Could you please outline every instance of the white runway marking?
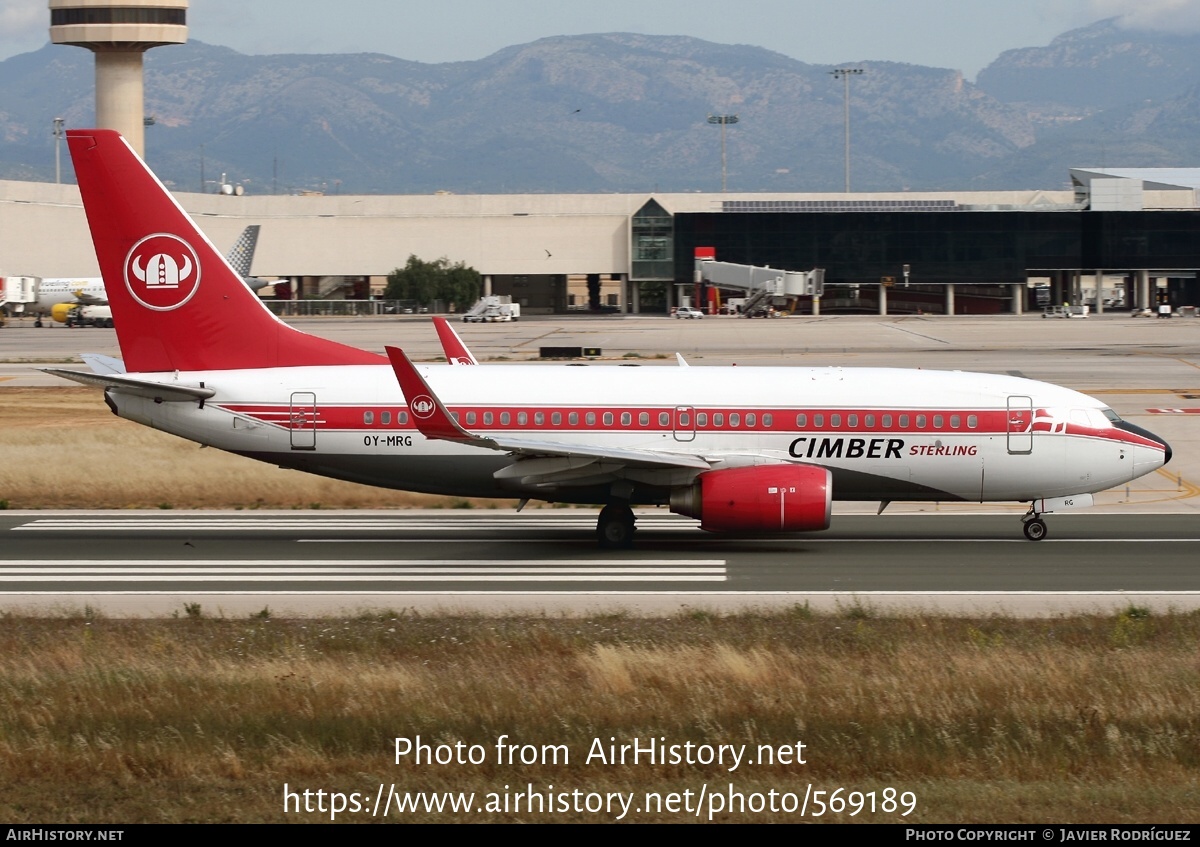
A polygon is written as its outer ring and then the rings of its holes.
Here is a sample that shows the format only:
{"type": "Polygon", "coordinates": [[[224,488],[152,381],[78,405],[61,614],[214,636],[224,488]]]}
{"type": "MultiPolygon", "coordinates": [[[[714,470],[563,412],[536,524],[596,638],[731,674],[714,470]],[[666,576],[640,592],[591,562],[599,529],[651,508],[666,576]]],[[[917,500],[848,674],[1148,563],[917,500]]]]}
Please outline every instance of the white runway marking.
{"type": "Polygon", "coordinates": [[[121,560],[13,560],[0,562],[0,582],[62,583],[67,582],[323,582],[648,582],[660,581],[689,582],[724,582],[727,578],[725,560],[597,560],[585,563],[574,560],[516,560],[499,562],[483,560],[391,560],[346,562],[335,560],[191,560],[174,563],[125,559],[121,560]]]}
{"type": "MultiPolygon", "coordinates": [[[[248,531],[254,530],[391,530],[503,529],[564,528],[595,529],[596,517],[526,518],[510,517],[492,518],[435,518],[392,519],[318,518],[112,518],[39,519],[14,527],[13,531],[85,531],[133,529],[163,531],[234,530],[248,531]]],[[[692,530],[699,522],[684,518],[656,517],[639,517],[637,526],[658,529],[692,530]]]]}
{"type": "MultiPolygon", "coordinates": [[[[317,531],[384,531],[437,532],[472,530],[512,532],[541,529],[593,531],[596,518],[589,516],[448,516],[444,517],[382,518],[326,517],[129,517],[65,518],[39,519],[14,527],[12,531],[73,532],[135,531],[184,532],[226,531],[244,532],[277,530],[310,533],[317,531]]],[[[772,537],[753,537],[756,543],[793,544],[800,540],[807,544],[923,544],[988,543],[1031,544],[1017,533],[1011,538],[980,537],[927,537],[830,538],[819,534],[796,533],[772,537]]],[[[498,537],[471,537],[406,539],[398,538],[305,538],[296,539],[297,543],[316,544],[460,544],[464,542],[501,544],[534,543],[529,540],[498,537]]],[[[1089,544],[1132,543],[1136,544],[1199,543],[1200,537],[1172,538],[1064,538],[1050,537],[1037,544],[1089,544]]],[[[698,533],[699,522],[688,518],[665,515],[638,517],[638,530],[698,533]]],[[[699,539],[721,537],[696,534],[699,539]]]]}

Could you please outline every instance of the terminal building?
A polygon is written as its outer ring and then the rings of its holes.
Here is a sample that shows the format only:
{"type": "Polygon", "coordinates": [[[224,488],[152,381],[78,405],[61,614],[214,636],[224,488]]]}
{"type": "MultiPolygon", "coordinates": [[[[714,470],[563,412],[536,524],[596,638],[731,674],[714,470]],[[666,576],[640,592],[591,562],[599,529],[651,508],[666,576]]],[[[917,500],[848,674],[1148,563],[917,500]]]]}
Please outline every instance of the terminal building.
{"type": "MultiPolygon", "coordinates": [[[[868,194],[600,194],[252,196],[233,193],[176,195],[222,253],[250,223],[262,226],[253,274],[282,280],[275,296],[296,301],[381,298],[388,274],[412,256],[466,263],[483,274],[485,293],[510,295],[526,314],[554,314],[585,310],[664,314],[679,304],[715,308],[722,298],[694,280],[694,250],[711,247],[721,261],[800,271],[823,268],[826,282],[820,312],[967,314],[1021,312],[1046,305],[1090,305],[1094,310],[1200,306],[1200,201],[1200,169],[1071,169],[1074,190],[868,194]]],[[[86,277],[99,275],[86,222],[75,186],[0,180],[0,275],[86,277]]],[[[809,297],[776,305],[805,314],[813,307],[809,297]]]]}
{"type": "MultiPolygon", "coordinates": [[[[802,272],[823,268],[825,285],[819,304],[806,295],[773,304],[788,311],[967,314],[1013,312],[1047,306],[1135,309],[1200,306],[1200,201],[1200,169],[1071,169],[1072,191],[857,194],[703,194],[603,195],[250,196],[231,189],[212,195],[178,193],[177,197],[222,253],[248,224],[262,226],[252,274],[282,280],[273,293],[283,301],[370,300],[382,297],[388,274],[412,257],[465,263],[483,274],[484,294],[510,295],[525,314],[600,311],[663,314],[682,304],[717,310],[723,294],[696,279],[694,258],[700,248],[724,262],[802,272]]],[[[97,121],[121,130],[138,151],[142,150],[142,54],[151,48],[187,41],[187,0],[177,0],[49,0],[52,41],[82,46],[96,54],[97,121]]],[[[99,275],[86,222],[75,186],[0,181],[0,275],[85,278],[99,275]]]]}

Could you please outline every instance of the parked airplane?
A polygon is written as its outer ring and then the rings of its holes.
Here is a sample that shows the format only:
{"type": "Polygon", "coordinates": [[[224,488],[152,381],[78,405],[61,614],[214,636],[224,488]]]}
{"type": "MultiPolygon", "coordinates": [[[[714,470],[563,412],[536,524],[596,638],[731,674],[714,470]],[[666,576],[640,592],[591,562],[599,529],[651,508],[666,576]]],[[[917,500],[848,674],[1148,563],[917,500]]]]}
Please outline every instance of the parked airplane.
{"type": "Polygon", "coordinates": [[[565,366],[415,366],[400,349],[388,348],[388,358],[300,332],[270,314],[120,136],[110,130],[71,130],[67,136],[102,273],[115,314],[124,367],[102,360],[94,373],[47,369],[68,379],[105,387],[105,400],[116,415],[264,462],[379,486],[457,496],[502,497],[603,505],[596,530],[602,546],[629,546],[634,530],[633,504],[659,504],[699,519],[705,531],[794,532],[828,528],[832,500],[1021,501],[1031,503],[1023,522],[1028,539],[1046,536],[1045,512],[1091,504],[1091,493],[1124,484],[1169,462],[1171,450],[1162,439],[1122,419],[1101,401],[1055,385],[1010,376],[896,369],[565,366]]]}
{"type": "MultiPolygon", "coordinates": [[[[108,297],[103,278],[43,278],[37,285],[37,300],[29,311],[38,316],[34,326],[40,326],[42,316],[49,315],[58,323],[68,323],[72,312],[78,306],[108,306],[108,297]]],[[[235,272],[255,291],[271,283],[249,275],[261,225],[252,225],[245,228],[225,258],[235,272]]]]}

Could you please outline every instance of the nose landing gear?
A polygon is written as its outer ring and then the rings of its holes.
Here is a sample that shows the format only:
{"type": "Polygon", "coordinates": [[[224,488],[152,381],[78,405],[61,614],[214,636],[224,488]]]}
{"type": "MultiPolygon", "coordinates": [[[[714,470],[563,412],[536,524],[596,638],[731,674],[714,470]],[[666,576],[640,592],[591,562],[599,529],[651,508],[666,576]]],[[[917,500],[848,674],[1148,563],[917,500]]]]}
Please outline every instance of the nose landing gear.
{"type": "Polygon", "coordinates": [[[1039,514],[1031,511],[1028,515],[1023,518],[1023,529],[1025,537],[1031,541],[1039,541],[1045,538],[1048,531],[1045,521],[1041,518],[1039,514]]]}

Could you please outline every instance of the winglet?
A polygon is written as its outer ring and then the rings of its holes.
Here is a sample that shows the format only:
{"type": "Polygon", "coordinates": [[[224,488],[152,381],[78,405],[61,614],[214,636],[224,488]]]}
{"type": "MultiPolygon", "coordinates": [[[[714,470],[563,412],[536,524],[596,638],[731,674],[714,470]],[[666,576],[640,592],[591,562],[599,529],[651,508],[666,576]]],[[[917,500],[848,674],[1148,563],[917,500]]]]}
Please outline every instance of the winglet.
{"type": "Polygon", "coordinates": [[[417,428],[426,438],[465,442],[474,442],[479,439],[460,427],[402,350],[391,346],[384,346],[417,428]]]}
{"type": "Polygon", "coordinates": [[[448,361],[452,365],[475,365],[479,364],[445,317],[433,316],[433,321],[443,349],[448,361]]]}

